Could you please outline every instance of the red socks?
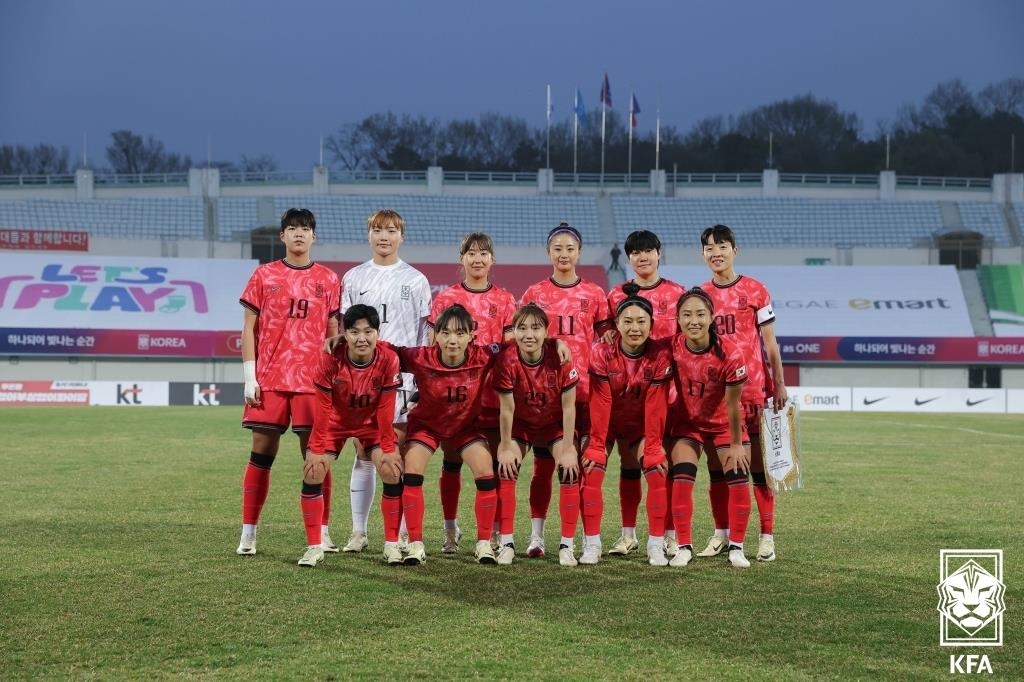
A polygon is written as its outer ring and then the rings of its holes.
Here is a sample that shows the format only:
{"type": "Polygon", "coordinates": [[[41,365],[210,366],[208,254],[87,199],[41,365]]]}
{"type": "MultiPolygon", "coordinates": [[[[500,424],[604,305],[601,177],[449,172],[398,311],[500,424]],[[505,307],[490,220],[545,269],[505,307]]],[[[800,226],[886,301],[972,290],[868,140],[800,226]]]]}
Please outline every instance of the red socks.
{"type": "Polygon", "coordinates": [[[529,499],[531,514],[531,518],[546,518],[552,494],[552,479],[555,468],[555,463],[553,457],[538,457],[534,456],[534,467],[530,483],[530,492],[529,499]]]}
{"type": "Polygon", "coordinates": [[[322,484],[312,484],[303,482],[300,503],[308,546],[320,546],[322,537],[322,532],[321,520],[324,513],[324,498],[322,494],[322,484]]]}
{"type": "Polygon", "coordinates": [[[490,540],[494,521],[498,496],[497,489],[498,481],[492,474],[475,480],[477,491],[474,504],[477,526],[477,541],[490,540]]]}
{"type": "Polygon", "coordinates": [[[461,489],[461,462],[443,461],[439,484],[443,520],[457,520],[459,500],[461,489]]]}
{"type": "Polygon", "coordinates": [[[322,485],[323,504],[322,525],[327,526],[329,523],[331,508],[332,476],[331,470],[328,470],[322,485]]]}
{"type": "Polygon", "coordinates": [[[775,500],[773,491],[768,487],[764,472],[752,472],[751,476],[753,480],[753,489],[759,515],[761,534],[773,534],[775,500]]]}
{"type": "Polygon", "coordinates": [[[738,472],[727,472],[725,476],[728,488],[728,517],[729,539],[731,544],[742,545],[748,524],[751,504],[749,486],[746,474],[738,472]]]}
{"type": "MultiPolygon", "coordinates": [[[[646,508],[649,526],[649,533],[651,537],[659,538],[665,536],[667,503],[666,480],[666,474],[656,469],[652,469],[644,474],[647,482],[647,491],[646,508]]],[[[634,528],[635,526],[635,514],[634,516],[634,528]]]]}
{"type": "Polygon", "coordinates": [[[693,489],[697,471],[696,464],[683,463],[673,465],[671,486],[673,490],[671,506],[673,520],[679,546],[692,545],[692,521],[694,505],[693,500],[693,489]]]}
{"type": "Polygon", "coordinates": [[[402,513],[403,483],[390,484],[384,483],[380,505],[383,523],[384,538],[385,542],[398,542],[402,513]]]}
{"type": "Polygon", "coordinates": [[[514,533],[514,520],[516,508],[517,494],[517,481],[513,479],[500,479],[498,492],[499,500],[498,509],[500,529],[501,534],[508,535],[514,533]]]}
{"type": "Polygon", "coordinates": [[[640,469],[632,469],[620,468],[619,491],[622,521],[622,527],[635,528],[637,524],[638,509],[643,496],[641,483],[642,473],[640,469]]]}
{"type": "Polygon", "coordinates": [[[580,514],[580,486],[578,481],[569,484],[561,482],[559,490],[559,509],[561,525],[561,536],[568,538],[574,537],[580,514]]]}
{"type": "Polygon", "coordinates": [[[244,472],[242,484],[242,524],[257,524],[269,491],[270,481],[270,473],[275,457],[251,452],[249,461],[244,472]]]}
{"type": "Polygon", "coordinates": [[[710,480],[709,489],[709,498],[715,529],[721,529],[729,528],[729,492],[724,473],[722,470],[709,470],[709,476],[710,480]]]}
{"type": "Polygon", "coordinates": [[[582,506],[581,513],[583,521],[584,534],[588,536],[600,535],[603,511],[603,502],[602,487],[605,474],[605,467],[594,466],[589,472],[585,473],[582,488],[582,506]]]}

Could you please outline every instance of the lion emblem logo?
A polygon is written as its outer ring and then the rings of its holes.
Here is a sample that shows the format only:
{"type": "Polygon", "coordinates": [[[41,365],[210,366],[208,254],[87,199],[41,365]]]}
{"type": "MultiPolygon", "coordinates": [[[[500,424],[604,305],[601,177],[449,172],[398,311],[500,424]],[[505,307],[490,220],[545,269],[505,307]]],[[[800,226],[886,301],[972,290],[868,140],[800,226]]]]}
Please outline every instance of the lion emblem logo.
{"type": "Polygon", "coordinates": [[[954,625],[972,638],[981,630],[1001,616],[1005,608],[1004,596],[1005,586],[1001,581],[972,558],[959,568],[946,576],[938,585],[939,603],[937,609],[948,624],[954,625]]]}

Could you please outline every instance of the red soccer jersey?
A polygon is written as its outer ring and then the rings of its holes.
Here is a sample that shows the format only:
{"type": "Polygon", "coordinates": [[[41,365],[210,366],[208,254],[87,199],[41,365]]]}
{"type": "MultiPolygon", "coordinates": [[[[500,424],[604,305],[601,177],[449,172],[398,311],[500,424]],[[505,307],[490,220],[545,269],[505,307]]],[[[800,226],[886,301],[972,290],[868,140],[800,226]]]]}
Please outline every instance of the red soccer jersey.
{"type": "Polygon", "coordinates": [[[638,356],[628,355],[617,342],[610,344],[602,343],[594,346],[590,368],[592,383],[590,406],[591,425],[590,440],[584,457],[603,464],[608,441],[616,437],[634,441],[645,438],[644,450],[645,466],[652,466],[656,461],[655,457],[663,457],[662,443],[666,417],[668,388],[673,372],[670,350],[666,341],[650,341],[638,356]]]}
{"type": "MultiPolygon", "coordinates": [[[[648,287],[641,286],[637,294],[651,302],[653,307],[653,321],[651,335],[652,339],[672,338],[678,331],[676,308],[679,299],[687,289],[681,285],[668,279],[660,279],[658,283],[648,287]]],[[[623,289],[625,282],[609,291],[608,300],[610,311],[614,315],[617,305],[627,297],[623,289]]]]}
{"type": "Polygon", "coordinates": [[[463,283],[458,283],[438,293],[432,303],[428,323],[432,326],[441,312],[454,304],[461,304],[471,315],[474,322],[474,342],[479,345],[486,345],[503,342],[504,334],[512,331],[512,318],[517,308],[514,296],[506,290],[491,283],[485,290],[475,290],[467,288],[463,283]]]}
{"type": "Polygon", "coordinates": [[[392,425],[394,405],[389,403],[384,410],[380,405],[390,402],[383,399],[385,393],[400,388],[402,384],[398,355],[391,349],[379,344],[372,360],[365,366],[356,365],[349,359],[347,346],[343,343],[338,345],[333,354],[324,355],[313,384],[321,391],[330,395],[330,402],[318,409],[314,430],[318,431],[323,423],[324,428],[345,431],[353,431],[363,427],[377,428],[380,422],[388,427],[381,430],[381,446],[386,453],[395,450],[395,437],[392,425]]]}
{"type": "MultiPolygon", "coordinates": [[[[725,358],[720,358],[710,347],[700,352],[691,351],[686,344],[685,336],[681,334],[675,337],[671,344],[678,398],[673,411],[673,420],[681,421],[693,429],[706,432],[729,431],[728,408],[725,400],[726,386],[742,384],[748,380],[745,360],[737,347],[727,341],[722,343],[725,358]]],[[[669,424],[668,432],[672,434],[674,424],[669,424]]]]}
{"type": "Polygon", "coordinates": [[[319,364],[329,318],[338,316],[340,308],[340,282],[338,276],[327,267],[313,263],[300,269],[281,259],[258,267],[250,278],[240,298],[240,303],[258,316],[255,332],[257,380],[262,390],[305,393],[314,393],[313,376],[319,364]]]}
{"type": "Polygon", "coordinates": [[[598,336],[613,327],[606,297],[600,286],[581,278],[572,286],[559,285],[550,278],[529,286],[522,298],[522,304],[533,302],[546,312],[549,320],[548,337],[562,339],[570,348],[573,363],[581,374],[577,390],[577,402],[586,402],[589,396],[589,377],[588,372],[591,350],[598,336]]]}
{"type": "Polygon", "coordinates": [[[562,394],[576,386],[579,380],[579,374],[572,363],[560,364],[554,339],[546,339],[544,346],[543,357],[536,363],[530,363],[522,358],[517,347],[513,345],[505,348],[498,356],[495,363],[493,385],[496,391],[502,393],[512,393],[515,401],[514,427],[532,431],[552,427],[562,428],[562,394]]]}
{"type": "Polygon", "coordinates": [[[743,389],[742,401],[764,405],[767,397],[774,391],[760,334],[760,326],[774,322],[775,318],[770,296],[765,286],[757,280],[749,277],[741,276],[728,285],[719,285],[710,280],[701,286],[711,297],[715,306],[715,322],[719,335],[725,338],[740,351],[746,364],[748,380],[743,389]]]}
{"type": "Polygon", "coordinates": [[[441,359],[438,345],[411,348],[395,347],[401,362],[402,371],[414,374],[419,392],[419,401],[409,415],[409,432],[423,428],[438,436],[439,440],[446,440],[472,430],[481,406],[481,396],[487,375],[497,354],[492,348],[469,344],[465,361],[456,367],[447,367],[441,359]]]}

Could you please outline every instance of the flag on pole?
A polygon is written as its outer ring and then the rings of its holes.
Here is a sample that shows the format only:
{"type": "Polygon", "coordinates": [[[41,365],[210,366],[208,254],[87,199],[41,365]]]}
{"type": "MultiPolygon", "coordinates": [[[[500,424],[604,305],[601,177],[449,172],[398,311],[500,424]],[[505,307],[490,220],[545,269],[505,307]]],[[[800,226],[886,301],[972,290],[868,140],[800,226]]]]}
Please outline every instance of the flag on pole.
{"type": "Polygon", "coordinates": [[[607,73],[605,73],[600,93],[600,103],[607,108],[612,108],[612,99],[609,81],[607,73]]]}
{"type": "Polygon", "coordinates": [[[582,126],[586,126],[586,111],[580,90],[577,88],[575,92],[574,105],[574,110],[578,124],[582,126]]]}
{"type": "Polygon", "coordinates": [[[630,123],[632,128],[636,128],[638,123],[637,114],[641,111],[637,100],[634,93],[631,97],[630,110],[630,123]]]}
{"type": "Polygon", "coordinates": [[[550,124],[554,110],[554,106],[552,101],[551,92],[551,87],[549,83],[547,86],[547,104],[546,113],[548,124],[550,124]]]}

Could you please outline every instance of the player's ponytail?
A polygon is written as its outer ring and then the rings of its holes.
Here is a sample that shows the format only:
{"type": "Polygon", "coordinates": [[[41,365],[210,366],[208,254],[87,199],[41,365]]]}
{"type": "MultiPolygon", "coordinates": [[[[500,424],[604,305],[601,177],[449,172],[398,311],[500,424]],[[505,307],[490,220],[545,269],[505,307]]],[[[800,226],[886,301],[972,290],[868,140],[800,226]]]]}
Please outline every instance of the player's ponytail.
{"type": "Polygon", "coordinates": [[[653,320],[653,306],[648,299],[637,295],[641,288],[636,283],[631,281],[624,284],[622,288],[627,297],[616,306],[615,317],[618,318],[626,308],[633,306],[637,306],[643,309],[653,320]]]}

